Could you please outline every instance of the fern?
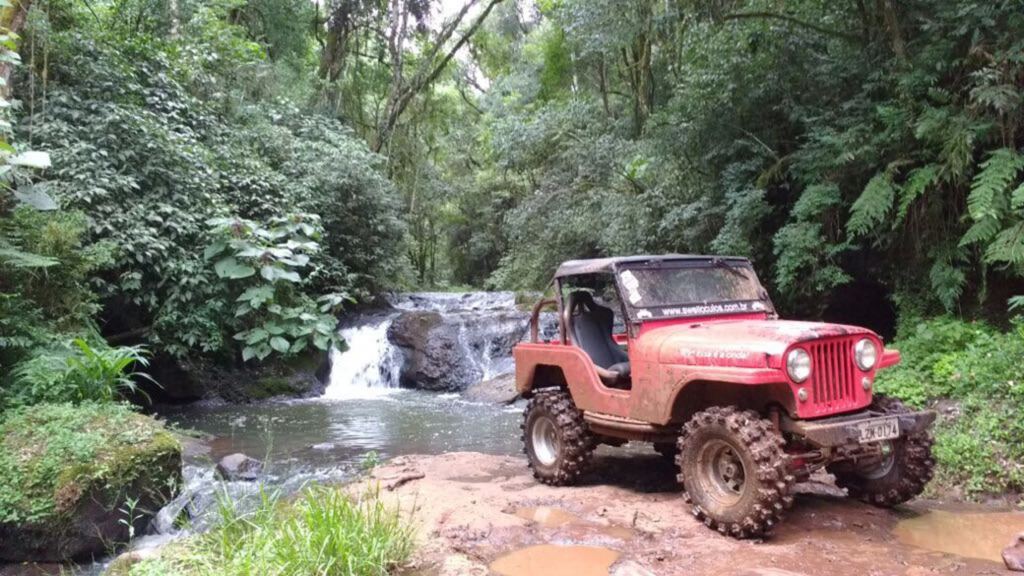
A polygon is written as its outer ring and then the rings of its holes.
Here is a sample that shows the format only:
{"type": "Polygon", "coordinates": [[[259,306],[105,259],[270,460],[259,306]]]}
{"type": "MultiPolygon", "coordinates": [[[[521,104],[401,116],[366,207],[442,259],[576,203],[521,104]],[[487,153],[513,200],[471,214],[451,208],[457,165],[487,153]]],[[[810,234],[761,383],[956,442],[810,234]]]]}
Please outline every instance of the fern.
{"type": "Polygon", "coordinates": [[[982,164],[981,169],[972,182],[970,194],[968,198],[968,212],[973,220],[979,221],[989,217],[998,219],[1002,217],[1005,205],[1005,193],[1017,174],[1024,166],[1024,158],[1015,151],[1007,148],[1001,148],[992,153],[988,159],[982,164]]]}
{"type": "Polygon", "coordinates": [[[1024,313],[1024,295],[1017,295],[1009,298],[1008,303],[1008,307],[1011,312],[1019,311],[1024,313]]]}
{"type": "Polygon", "coordinates": [[[1024,264],[1024,220],[1000,232],[986,249],[985,260],[991,263],[1004,263],[1016,266],[1024,264]]]}
{"type": "Polygon", "coordinates": [[[885,219],[891,209],[896,193],[890,173],[886,171],[878,174],[869,181],[861,195],[854,203],[851,209],[851,216],[847,224],[847,231],[853,237],[861,236],[869,232],[885,219]]]}
{"type": "Polygon", "coordinates": [[[1012,209],[1017,210],[1024,209],[1024,183],[1023,183],[1015,189],[1011,196],[1011,205],[1012,209]]]}
{"type": "Polygon", "coordinates": [[[926,166],[912,170],[908,175],[905,182],[899,191],[899,202],[897,211],[897,215],[893,223],[894,228],[900,224],[906,217],[913,202],[923,195],[931,185],[935,183],[939,175],[939,167],[935,165],[931,164],[926,166]]]}
{"type": "Polygon", "coordinates": [[[933,265],[929,273],[929,279],[933,291],[946,310],[953,310],[963,291],[966,281],[966,277],[963,271],[955,267],[947,260],[939,258],[933,265]]]}
{"type": "Polygon", "coordinates": [[[53,266],[59,263],[56,259],[20,250],[4,241],[0,240],[0,266],[7,266],[24,269],[33,268],[43,268],[53,266]]]}
{"type": "Polygon", "coordinates": [[[987,217],[975,222],[971,226],[960,240],[959,245],[963,247],[973,244],[987,241],[994,237],[1001,229],[1001,224],[999,218],[987,217]]]}

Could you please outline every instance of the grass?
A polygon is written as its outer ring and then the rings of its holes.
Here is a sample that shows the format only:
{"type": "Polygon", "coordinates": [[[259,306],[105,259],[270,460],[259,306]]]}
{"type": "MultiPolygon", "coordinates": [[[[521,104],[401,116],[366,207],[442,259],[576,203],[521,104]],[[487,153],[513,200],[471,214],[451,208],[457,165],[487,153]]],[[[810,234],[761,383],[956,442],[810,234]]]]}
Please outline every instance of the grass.
{"type": "Polygon", "coordinates": [[[336,488],[312,486],[305,488],[292,502],[286,502],[275,492],[264,490],[255,510],[245,511],[235,502],[223,496],[219,503],[220,524],[211,531],[171,545],[157,557],[131,566],[112,566],[108,574],[122,576],[291,576],[308,575],[331,576],[383,576],[408,560],[414,545],[413,531],[398,508],[388,508],[373,492],[357,499],[336,488]]]}
{"type": "Polygon", "coordinates": [[[879,392],[898,397],[916,407],[940,405],[946,407],[936,425],[934,451],[938,464],[935,488],[940,491],[956,491],[967,497],[1024,492],[1024,384],[1020,365],[1024,357],[1024,321],[1017,320],[1009,331],[1003,332],[982,323],[965,322],[950,318],[939,318],[905,327],[893,347],[901,350],[903,361],[899,366],[879,373],[877,388],[879,392]]]}
{"type": "Polygon", "coordinates": [[[115,497],[142,475],[164,475],[168,462],[180,460],[180,444],[158,421],[136,413],[124,404],[87,402],[80,405],[62,404],[44,404],[8,411],[0,425],[0,523],[23,523],[58,522],[63,514],[71,512],[81,497],[95,497],[101,493],[115,497]]]}

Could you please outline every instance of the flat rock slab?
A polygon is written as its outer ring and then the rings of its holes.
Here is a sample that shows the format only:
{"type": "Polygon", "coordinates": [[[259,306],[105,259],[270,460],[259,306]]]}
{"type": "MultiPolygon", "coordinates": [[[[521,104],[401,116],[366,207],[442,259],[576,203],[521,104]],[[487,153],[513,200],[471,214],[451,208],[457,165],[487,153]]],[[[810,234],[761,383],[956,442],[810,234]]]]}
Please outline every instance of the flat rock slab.
{"type": "MultiPolygon", "coordinates": [[[[377,489],[381,499],[408,512],[417,529],[418,546],[411,572],[419,574],[476,574],[495,573],[495,561],[545,545],[615,551],[616,559],[606,573],[617,576],[688,576],[692,575],[753,576],[861,576],[867,574],[904,576],[997,573],[1004,568],[995,563],[930,552],[898,543],[891,533],[899,514],[817,491],[800,491],[795,507],[770,539],[739,541],[717,534],[693,518],[682,501],[672,468],[655,455],[639,449],[615,450],[601,447],[590,470],[575,487],[549,487],[534,480],[522,458],[468,453],[399,457],[374,469],[369,479],[350,487],[356,493],[377,489]]],[[[497,566],[507,569],[508,561],[497,566]]]]}

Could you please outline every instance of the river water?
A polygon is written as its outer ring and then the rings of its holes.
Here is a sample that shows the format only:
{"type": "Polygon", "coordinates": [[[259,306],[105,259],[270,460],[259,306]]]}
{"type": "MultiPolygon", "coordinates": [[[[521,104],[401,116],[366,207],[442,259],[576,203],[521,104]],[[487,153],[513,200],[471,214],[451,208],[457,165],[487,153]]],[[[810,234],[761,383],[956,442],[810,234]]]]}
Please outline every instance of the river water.
{"type": "Polygon", "coordinates": [[[217,500],[225,495],[242,504],[268,486],[289,494],[312,482],[338,482],[352,478],[368,463],[406,454],[434,454],[457,451],[510,454],[521,451],[518,428],[523,405],[503,406],[468,402],[456,393],[430,393],[398,387],[402,353],[387,340],[387,329],[402,311],[431,311],[453,323],[459,346],[480,380],[512,370],[512,360],[506,346],[508,335],[526,331],[526,316],[516,310],[512,292],[492,293],[417,293],[389,297],[392,308],[347,319],[339,331],[347,346],[332,351],[330,380],[322,398],[241,405],[198,404],[160,408],[156,415],[197,438],[186,446],[183,493],[157,515],[149,534],[138,541],[136,547],[152,546],[213,525],[217,500]],[[265,462],[263,482],[222,482],[213,472],[218,459],[237,451],[265,462]],[[189,518],[186,529],[180,528],[182,517],[189,518]]]}

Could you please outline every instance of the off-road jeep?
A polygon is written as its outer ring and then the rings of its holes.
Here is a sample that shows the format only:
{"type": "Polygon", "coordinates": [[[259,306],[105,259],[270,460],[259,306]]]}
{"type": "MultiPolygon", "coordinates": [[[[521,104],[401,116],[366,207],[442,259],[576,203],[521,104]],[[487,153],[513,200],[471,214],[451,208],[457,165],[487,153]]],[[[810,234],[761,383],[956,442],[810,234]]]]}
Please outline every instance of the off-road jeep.
{"type": "Polygon", "coordinates": [[[710,527],[733,537],[761,536],[770,531],[791,504],[793,483],[825,467],[850,494],[878,506],[894,506],[920,494],[932,475],[930,427],[936,416],[931,411],[912,412],[895,400],[872,394],[877,370],[899,363],[899,352],[885,348],[879,336],[868,329],[847,325],[779,320],[772,303],[747,258],[667,255],[566,261],[557,269],[553,282],[554,298],[540,300],[532,311],[530,339],[514,347],[517,390],[529,400],[522,425],[524,449],[534,476],[544,484],[571,485],[586,467],[597,444],[621,445],[628,441],[648,442],[674,463],[694,515],[710,527]],[[559,318],[557,335],[542,341],[539,328],[540,312],[555,306],[559,318]]]}

